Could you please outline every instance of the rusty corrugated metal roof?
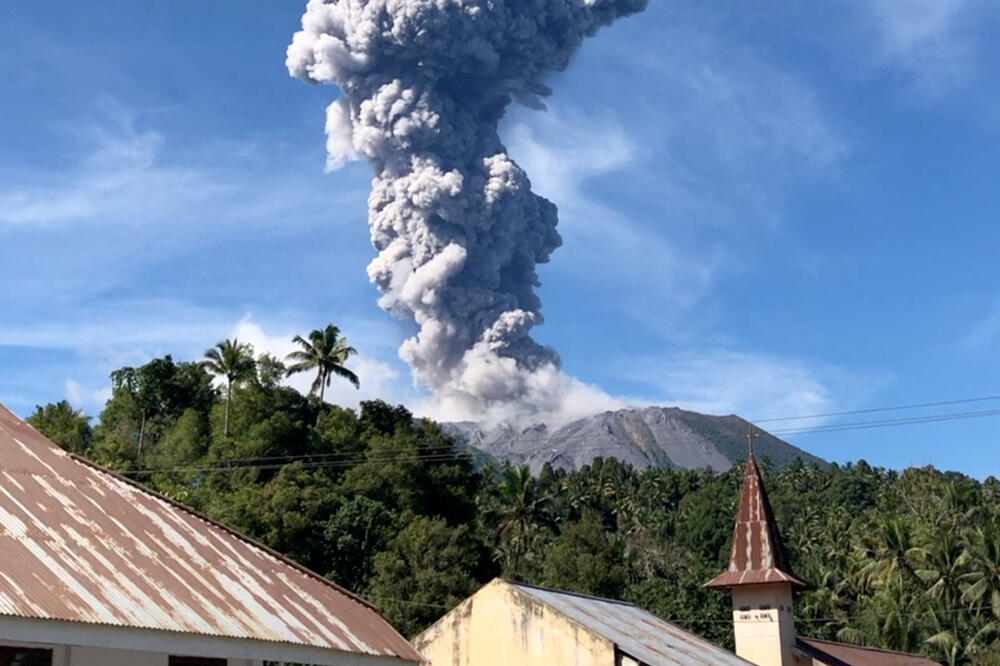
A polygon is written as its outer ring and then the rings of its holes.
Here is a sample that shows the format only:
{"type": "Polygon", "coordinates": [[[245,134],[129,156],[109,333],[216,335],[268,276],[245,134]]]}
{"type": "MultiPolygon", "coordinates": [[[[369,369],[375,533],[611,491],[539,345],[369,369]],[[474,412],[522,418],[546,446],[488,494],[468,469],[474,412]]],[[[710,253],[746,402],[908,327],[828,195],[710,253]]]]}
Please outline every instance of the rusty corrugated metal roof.
{"type": "Polygon", "coordinates": [[[792,572],[755,458],[751,449],[746,465],[741,496],[733,533],[729,565],[727,571],[706,583],[706,587],[728,588],[741,585],[786,582],[796,587],[809,587],[808,583],[792,572]]]}
{"type": "Polygon", "coordinates": [[[797,647],[805,653],[831,666],[940,666],[938,663],[921,656],[907,653],[864,647],[824,640],[799,637],[797,647]]]}
{"type": "Polygon", "coordinates": [[[713,644],[630,603],[593,597],[519,583],[509,583],[518,591],[548,606],[568,619],[609,640],[622,652],[648,666],[746,666],[750,663],[731,652],[713,644]]]}
{"type": "Polygon", "coordinates": [[[69,455],[0,404],[0,578],[0,615],[61,620],[288,643],[360,654],[388,656],[416,662],[421,656],[368,603],[295,563],[221,525],[118,476],[69,455]]]}

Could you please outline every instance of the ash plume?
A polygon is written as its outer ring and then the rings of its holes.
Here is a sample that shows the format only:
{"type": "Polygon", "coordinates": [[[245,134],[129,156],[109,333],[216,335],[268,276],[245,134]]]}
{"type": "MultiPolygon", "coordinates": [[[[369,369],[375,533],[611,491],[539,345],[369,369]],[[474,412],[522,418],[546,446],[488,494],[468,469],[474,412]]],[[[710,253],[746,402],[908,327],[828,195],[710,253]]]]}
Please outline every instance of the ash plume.
{"type": "Polygon", "coordinates": [[[532,192],[526,173],[510,158],[498,135],[498,123],[512,100],[538,109],[550,91],[544,81],[551,72],[564,69],[583,38],[617,18],[642,10],[647,0],[309,0],[299,30],[288,49],[286,65],[292,75],[311,83],[335,83],[344,94],[328,107],[326,122],[328,169],[363,155],[376,171],[368,204],[371,239],[379,255],[368,266],[369,277],[382,293],[379,303],[385,310],[415,321],[420,330],[401,345],[400,355],[449,411],[476,418],[495,413],[553,412],[572,379],[560,373],[558,353],[530,338],[531,328],[542,321],[536,269],[560,244],[555,205],[532,192]]]}

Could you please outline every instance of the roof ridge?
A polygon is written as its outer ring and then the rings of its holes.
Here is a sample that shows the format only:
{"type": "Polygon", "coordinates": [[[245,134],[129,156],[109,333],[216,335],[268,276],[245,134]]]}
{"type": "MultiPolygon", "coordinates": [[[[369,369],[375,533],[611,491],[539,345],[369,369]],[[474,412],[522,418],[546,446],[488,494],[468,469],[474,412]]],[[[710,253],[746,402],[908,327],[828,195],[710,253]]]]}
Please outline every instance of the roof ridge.
{"type": "Polygon", "coordinates": [[[797,636],[798,640],[822,643],[824,644],[842,646],[851,648],[890,654],[918,657],[922,659],[929,659],[916,653],[902,651],[864,645],[861,645],[839,641],[809,637],[797,636]]]}
{"type": "Polygon", "coordinates": [[[636,604],[626,601],[613,599],[572,591],[553,588],[535,584],[508,579],[501,578],[503,581],[515,586],[527,588],[586,599],[616,604],[625,606],[639,608],[636,604]]]}
{"type": "Polygon", "coordinates": [[[0,404],[0,447],[5,462],[26,474],[1,473],[12,482],[0,496],[0,506],[29,529],[27,542],[38,545],[25,551],[25,540],[1,539],[0,550],[18,555],[13,598],[8,584],[0,592],[0,598],[13,600],[1,615],[44,618],[248,640],[275,641],[358,655],[389,656],[418,663],[422,657],[368,600],[253,538],[135,480],[60,447],[4,405],[0,404]],[[38,587],[44,598],[39,606],[25,604],[16,593],[16,581],[40,574],[47,575],[38,587]],[[245,594],[259,598],[260,603],[246,605],[245,594]],[[72,541],[85,546],[85,553],[67,544],[72,541]],[[31,526],[40,527],[45,534],[35,534],[31,526]],[[279,611],[285,600],[297,601],[279,611]],[[129,554],[135,548],[141,563],[129,554]]]}
{"type": "Polygon", "coordinates": [[[68,458],[109,476],[191,515],[264,552],[301,573],[322,582],[328,586],[381,615],[381,613],[375,605],[356,594],[268,546],[191,507],[158,492],[141,483],[75,453],[66,451],[68,458]]]}
{"type": "MultiPolygon", "coordinates": [[[[0,406],[18,421],[37,433],[53,450],[62,454],[68,458],[109,476],[137,489],[193,516],[262,551],[303,574],[319,581],[375,612],[382,615],[376,606],[355,593],[324,577],[268,546],[176,500],[154,490],[109,468],[61,447],[25,419],[16,414],[4,405],[0,406]]],[[[10,470],[3,468],[7,472],[22,473],[59,479],[58,475],[44,474],[27,470],[10,470]]],[[[13,438],[13,433],[7,433],[13,438]]]]}
{"type": "MultiPolygon", "coordinates": [[[[634,610],[646,617],[642,619],[647,625],[651,620],[667,626],[670,630],[678,632],[672,639],[695,644],[702,649],[714,649],[724,653],[733,660],[752,666],[751,662],[724,647],[720,646],[672,621],[665,619],[648,609],[630,602],[610,599],[570,591],[554,589],[539,585],[517,582],[502,578],[495,578],[490,584],[499,581],[524,594],[531,595],[532,600],[545,606],[571,624],[595,633],[612,643],[616,649],[633,657],[638,656],[623,647],[626,642],[621,640],[621,636],[614,636],[615,627],[596,616],[590,615],[585,617],[575,616],[571,610],[560,605],[560,601],[542,598],[531,594],[531,589],[563,596],[568,596],[600,602],[607,602],[634,610]],[[598,627],[595,622],[604,625],[598,627]]],[[[684,649],[677,643],[667,639],[665,645],[668,649],[684,649]]],[[[657,655],[661,657],[665,654],[657,650],[657,655]]],[[[649,649],[645,644],[639,648],[649,649]]]]}

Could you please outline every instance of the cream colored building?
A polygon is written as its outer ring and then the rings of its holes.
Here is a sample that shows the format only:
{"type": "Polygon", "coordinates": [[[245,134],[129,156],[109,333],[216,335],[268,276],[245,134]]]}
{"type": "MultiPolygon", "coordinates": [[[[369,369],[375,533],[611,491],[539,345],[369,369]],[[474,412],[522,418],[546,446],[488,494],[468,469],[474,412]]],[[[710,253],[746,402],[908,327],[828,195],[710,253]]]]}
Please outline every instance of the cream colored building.
{"type": "Polygon", "coordinates": [[[792,572],[751,446],[746,468],[727,570],[706,585],[731,592],[736,654],[710,643],[631,604],[499,580],[492,581],[415,638],[412,642],[430,666],[695,666],[699,665],[740,666],[936,666],[934,662],[920,656],[797,636],[794,619],[794,592],[810,585],[792,572]]]}
{"type": "Polygon", "coordinates": [[[496,579],[467,599],[414,639],[413,644],[431,666],[697,666],[701,665],[748,666],[746,661],[629,603],[591,597],[496,579]]]}

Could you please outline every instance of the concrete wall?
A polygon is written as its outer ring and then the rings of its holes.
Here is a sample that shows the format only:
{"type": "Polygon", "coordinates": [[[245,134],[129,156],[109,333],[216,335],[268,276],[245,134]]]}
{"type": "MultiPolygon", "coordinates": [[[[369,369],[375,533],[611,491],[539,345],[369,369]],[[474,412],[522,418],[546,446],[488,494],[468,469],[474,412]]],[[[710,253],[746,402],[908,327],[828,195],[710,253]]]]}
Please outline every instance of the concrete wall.
{"type": "Polygon", "coordinates": [[[127,650],[87,647],[69,647],[69,666],[168,666],[168,654],[154,653],[131,650],[127,650]]]}
{"type": "MultiPolygon", "coordinates": [[[[169,660],[169,654],[127,650],[73,646],[65,648],[69,651],[69,663],[65,666],[168,666],[169,660]]],[[[226,666],[262,666],[262,662],[242,659],[229,659],[226,666]]],[[[54,666],[62,666],[63,662],[58,662],[54,661],[54,666]]]]}
{"type": "Polygon", "coordinates": [[[734,636],[737,655],[759,666],[794,666],[796,662],[793,652],[795,633],[791,586],[787,583],[740,586],[732,589],[734,636]]]}
{"type": "Polygon", "coordinates": [[[616,662],[614,645],[606,639],[570,622],[503,581],[496,580],[487,585],[413,640],[414,645],[431,666],[601,666],[614,666],[616,662]]]}
{"type": "MultiPolygon", "coordinates": [[[[168,655],[195,655],[228,659],[229,666],[261,666],[263,661],[309,664],[324,666],[416,666],[415,662],[404,661],[395,657],[361,654],[326,648],[280,642],[205,635],[64,621],[0,615],[0,644],[36,646],[74,646],[68,651],[93,648],[104,650],[141,653],[143,659],[131,662],[139,666],[160,666],[159,658],[168,655]]],[[[76,666],[65,658],[66,651],[60,647],[54,654],[53,666],[76,666]]],[[[97,653],[85,653],[87,659],[97,653]]]]}
{"type": "MultiPolygon", "coordinates": [[[[58,645],[41,643],[0,640],[0,645],[53,649],[53,666],[168,666],[170,656],[166,653],[149,652],[137,650],[58,645]]],[[[262,666],[263,662],[243,659],[229,659],[226,666],[262,666]]]]}

